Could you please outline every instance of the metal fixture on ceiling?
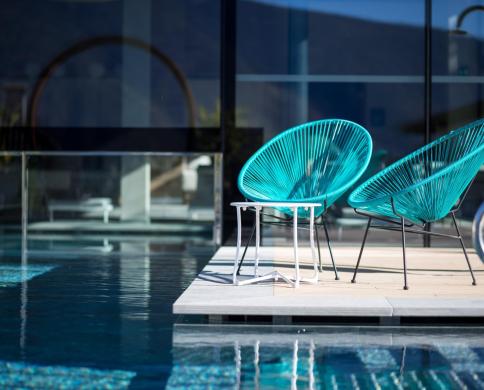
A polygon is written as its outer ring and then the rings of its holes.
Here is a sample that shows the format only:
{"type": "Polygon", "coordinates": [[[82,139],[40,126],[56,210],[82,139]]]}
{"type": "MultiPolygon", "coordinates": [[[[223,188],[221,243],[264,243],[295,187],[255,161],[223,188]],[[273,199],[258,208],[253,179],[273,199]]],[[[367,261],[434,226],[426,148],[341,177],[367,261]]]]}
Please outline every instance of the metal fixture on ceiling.
{"type": "Polygon", "coordinates": [[[463,10],[457,15],[456,24],[455,28],[449,32],[456,35],[466,35],[467,31],[461,28],[462,24],[464,20],[469,14],[474,12],[477,11],[484,11],[484,5],[475,5],[467,7],[463,10]]]}

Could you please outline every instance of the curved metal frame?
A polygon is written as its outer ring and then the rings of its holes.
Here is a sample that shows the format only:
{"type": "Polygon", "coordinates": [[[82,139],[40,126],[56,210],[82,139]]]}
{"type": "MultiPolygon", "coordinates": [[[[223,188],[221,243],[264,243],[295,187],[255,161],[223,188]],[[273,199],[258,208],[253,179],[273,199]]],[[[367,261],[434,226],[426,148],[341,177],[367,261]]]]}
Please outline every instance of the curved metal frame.
{"type": "Polygon", "coordinates": [[[399,214],[395,208],[393,197],[390,198],[391,206],[394,213],[396,215],[400,218],[400,222],[364,212],[355,208],[354,211],[358,214],[368,217],[368,222],[365,231],[361,247],[351,283],[356,283],[356,278],[369,229],[372,228],[391,231],[401,231],[402,248],[403,256],[404,282],[403,290],[408,290],[407,277],[406,250],[406,246],[405,233],[411,233],[431,236],[451,238],[459,240],[461,246],[463,251],[472,280],[472,285],[477,285],[476,280],[468,256],[466,248],[456,221],[455,214],[459,209],[472,184],[473,180],[468,186],[466,190],[459,200],[455,208],[453,208],[449,214],[452,218],[457,235],[452,235],[428,231],[424,229],[428,223],[424,223],[419,229],[408,229],[406,228],[415,226],[415,224],[406,224],[404,216],[399,214]],[[398,226],[378,225],[372,225],[371,222],[374,219],[398,226]]]}
{"type": "MultiPolygon", "coordinates": [[[[386,206],[391,212],[391,198],[398,203],[399,199],[418,189],[452,173],[456,169],[472,162],[474,157],[484,156],[484,143],[470,152],[448,164],[443,168],[432,174],[409,185],[392,192],[384,193],[371,199],[359,199],[358,197],[363,188],[367,187],[382,179],[393,179],[389,174],[410,163],[415,159],[420,158],[424,159],[428,155],[433,156],[432,149],[469,131],[476,128],[484,133],[484,119],[480,119],[465,126],[457,130],[451,132],[418,149],[401,159],[388,166],[365,182],[352,192],[348,198],[348,202],[355,208],[363,209],[378,206],[386,206]]],[[[461,192],[454,191],[451,193],[456,194],[454,204],[477,172],[471,171],[466,173],[466,176],[460,175],[466,178],[467,182],[463,187],[461,192]]],[[[424,164],[423,170],[427,168],[429,161],[425,160],[420,162],[424,164]]],[[[419,222],[423,223],[432,221],[426,221],[420,218],[419,222]]],[[[399,218],[394,212],[392,217],[399,218]]],[[[405,218],[410,219],[409,215],[405,218]]],[[[403,179],[399,177],[398,180],[403,179]]]]}
{"type": "Polygon", "coordinates": [[[370,227],[393,231],[401,231],[402,239],[404,278],[404,289],[408,289],[405,244],[405,232],[428,236],[447,237],[459,240],[472,278],[472,284],[476,286],[476,281],[458,225],[455,218],[455,213],[460,207],[470,188],[481,165],[484,161],[484,119],[481,119],[441,137],[397,161],[368,180],[349,195],[348,201],[358,214],[363,215],[369,218],[352,280],[354,284],[369,229],[370,227]],[[437,233],[429,231],[428,227],[430,223],[443,218],[451,216],[455,227],[456,235],[437,233]],[[391,225],[371,225],[372,219],[388,223],[391,225]],[[431,165],[441,161],[435,172],[431,172],[431,165]],[[424,224],[418,229],[411,228],[420,223],[424,224]],[[428,195],[433,194],[435,198],[428,195]]]}
{"type": "MultiPolygon", "coordinates": [[[[257,202],[316,202],[322,205],[314,210],[316,218],[320,217],[324,230],[336,279],[339,278],[333,255],[325,217],[329,206],[355,183],[367,167],[371,157],[372,145],[371,137],[367,130],[353,122],[340,119],[326,119],[307,123],[288,129],[270,140],[252,155],[242,168],[238,178],[238,188],[246,199],[257,202]],[[325,193],[319,194],[318,185],[326,181],[325,193]],[[277,179],[271,181],[266,179],[276,174],[277,179]],[[330,152],[337,150],[336,158],[330,152]],[[335,171],[330,168],[333,159],[335,171]],[[303,186],[310,186],[302,191],[298,192],[303,186]],[[335,181],[336,175],[341,182],[335,181]],[[340,180],[344,176],[348,180],[340,180]],[[285,188],[280,189],[281,183],[285,188]]],[[[261,223],[288,227],[292,218],[292,210],[274,206],[290,218],[283,218],[267,215],[278,221],[265,221],[261,223]]],[[[319,267],[322,272],[321,254],[317,222],[314,224],[318,249],[319,267]]],[[[255,225],[245,247],[241,262],[242,263],[255,230],[255,225]]],[[[309,216],[307,212],[299,210],[299,218],[308,220],[309,216]]]]}
{"type": "MultiPolygon", "coordinates": [[[[154,46],[134,37],[120,36],[112,35],[114,36],[103,36],[95,37],[80,41],[60,53],[49,62],[40,73],[35,83],[29,100],[27,114],[27,123],[34,129],[37,125],[37,119],[36,119],[40,97],[47,83],[57,68],[75,55],[83,52],[92,48],[104,45],[126,45],[143,50],[151,54],[161,62],[166,65],[175,77],[184,95],[187,102],[189,125],[195,128],[195,103],[193,95],[187,81],[186,77],[181,70],[171,58],[154,46]]],[[[34,143],[35,145],[35,132],[34,134],[34,143]]]]}
{"type": "MultiPolygon", "coordinates": [[[[241,169],[238,179],[238,189],[246,199],[259,202],[316,202],[321,203],[326,202],[328,207],[355,183],[367,167],[371,158],[372,142],[371,136],[365,128],[353,122],[341,119],[325,119],[302,124],[284,131],[267,142],[250,157],[241,169]],[[251,169],[252,165],[263,159],[273,162],[283,160],[288,162],[289,158],[293,164],[281,164],[273,169],[273,172],[287,179],[287,172],[297,166],[299,174],[303,173],[296,183],[288,183],[294,187],[304,184],[308,181],[308,169],[314,177],[319,173],[319,177],[312,179],[318,182],[335,180],[328,180],[328,174],[325,170],[330,162],[328,150],[336,144],[336,134],[342,134],[341,139],[346,140],[349,145],[354,146],[366,142],[366,154],[361,162],[356,160],[356,156],[344,159],[345,155],[341,153],[343,159],[338,167],[354,164],[355,171],[350,175],[344,172],[348,177],[344,184],[336,188],[328,189],[327,193],[317,194],[312,194],[306,197],[298,198],[296,192],[293,187],[290,194],[279,194],[275,197],[269,194],[273,189],[272,183],[267,184],[267,181],[260,180],[257,184],[263,183],[265,193],[263,196],[260,189],[250,188],[252,178],[247,179],[249,172],[253,176],[257,174],[263,175],[265,179],[269,173],[251,169]],[[316,140],[310,144],[309,140],[313,134],[316,140]],[[310,166],[308,158],[314,158],[310,166]],[[309,151],[300,146],[308,147],[309,151]],[[343,129],[343,133],[337,133],[343,129]]],[[[325,210],[315,210],[317,218],[325,210]]],[[[290,215],[290,213],[280,210],[290,215]]]]}
{"type": "Polygon", "coordinates": [[[484,11],[484,6],[482,5],[473,5],[466,8],[462,11],[461,11],[457,17],[455,29],[453,31],[458,33],[465,34],[465,30],[461,29],[464,19],[471,13],[475,12],[476,11],[484,11]]]}

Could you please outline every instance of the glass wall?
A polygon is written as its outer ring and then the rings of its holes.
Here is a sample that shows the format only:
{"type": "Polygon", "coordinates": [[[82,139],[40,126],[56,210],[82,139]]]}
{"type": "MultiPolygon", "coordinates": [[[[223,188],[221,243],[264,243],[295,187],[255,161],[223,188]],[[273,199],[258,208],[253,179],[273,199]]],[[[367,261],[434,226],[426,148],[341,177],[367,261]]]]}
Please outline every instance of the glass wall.
{"type": "MultiPolygon", "coordinates": [[[[242,164],[260,145],[285,129],[304,122],[324,118],[346,118],[367,127],[374,141],[374,155],[361,181],[433,138],[483,116],[483,11],[463,12],[481,3],[468,0],[302,0],[216,0],[138,0],[24,0],[6,1],[0,15],[1,28],[0,43],[0,148],[5,151],[48,151],[44,157],[31,157],[40,165],[32,170],[37,202],[29,217],[34,224],[85,215],[68,210],[60,211],[55,202],[79,202],[109,198],[113,209],[108,222],[129,221],[121,199],[144,199],[132,223],[161,217],[152,210],[166,207],[162,214],[173,212],[181,203],[186,209],[197,202],[180,188],[196,171],[197,181],[210,171],[210,183],[220,182],[225,197],[214,195],[211,216],[224,206],[225,236],[233,234],[233,212],[228,202],[241,198],[235,182],[242,164]],[[234,130],[220,127],[222,84],[232,87],[236,100],[234,130]],[[431,5],[431,97],[425,95],[426,5],[431,5]],[[222,53],[235,54],[236,74],[222,73],[222,53]],[[220,33],[225,22],[237,29],[234,43],[220,33]],[[223,1],[235,5],[235,20],[224,20],[223,1]],[[204,156],[210,159],[210,167],[202,165],[189,169],[193,159],[204,156]],[[159,160],[145,153],[176,152],[176,157],[159,160]],[[53,151],[91,153],[89,157],[78,155],[68,157],[48,154],[53,151]],[[431,98],[430,120],[426,122],[425,97],[431,98]],[[135,175],[144,181],[140,186],[130,184],[135,175]],[[163,184],[168,171],[174,173],[169,184],[163,184]],[[143,211],[149,203],[150,213],[143,211]]],[[[331,237],[340,244],[359,243],[365,222],[346,205],[347,194],[330,209],[331,237]]],[[[484,180],[480,173],[458,217],[467,237],[473,214],[483,200],[484,180]]],[[[15,179],[3,198],[6,211],[19,190],[18,164],[6,159],[1,168],[15,179]]],[[[398,234],[375,232],[372,239],[381,243],[399,242],[398,234]]],[[[283,244],[286,237],[282,232],[271,230],[265,234],[283,244]]],[[[20,217],[10,209],[0,216],[3,220],[20,217]]],[[[450,229],[446,221],[433,229],[450,229]]],[[[414,244],[421,245],[421,237],[410,237],[414,244]]]]}
{"type": "Polygon", "coordinates": [[[219,97],[220,29],[219,1],[182,0],[177,2],[144,0],[133,1],[23,0],[9,1],[2,5],[0,20],[4,32],[0,39],[0,73],[2,110],[8,110],[9,123],[13,125],[35,125],[41,127],[153,127],[172,126],[185,127],[196,123],[202,126],[218,126],[217,104],[219,97]]]}
{"type": "Polygon", "coordinates": [[[3,257],[11,251],[16,251],[17,253],[20,246],[21,224],[22,195],[22,189],[21,185],[22,181],[22,164],[20,155],[17,153],[0,153],[0,177],[3,184],[0,188],[0,253],[3,257]]]}
{"type": "MultiPolygon", "coordinates": [[[[433,132],[431,137],[435,138],[465,124],[484,117],[484,11],[484,3],[470,0],[437,0],[432,3],[432,17],[434,29],[432,35],[432,112],[431,123],[433,132]]],[[[473,217],[479,206],[484,200],[484,166],[474,182],[458,214],[460,224],[464,230],[469,232],[473,217]]],[[[447,230],[451,229],[450,221],[445,221],[433,227],[438,230],[447,230]]],[[[434,244],[438,245],[442,240],[434,240],[434,244]]]]}
{"type": "Polygon", "coordinates": [[[0,225],[3,252],[12,255],[20,249],[22,227],[25,226],[27,248],[31,255],[49,252],[68,253],[85,252],[99,254],[117,253],[124,246],[142,241],[148,250],[155,251],[158,244],[164,243],[179,244],[220,243],[220,195],[221,189],[220,176],[214,172],[220,170],[221,154],[139,154],[112,153],[94,154],[67,152],[27,152],[3,154],[0,169],[0,176],[5,184],[0,194],[0,225]],[[21,217],[24,209],[25,216],[24,225],[21,217]]]}
{"type": "Polygon", "coordinates": [[[160,236],[169,240],[191,242],[199,238],[220,243],[220,194],[215,202],[221,167],[220,132],[220,2],[209,0],[156,1],[152,0],[42,0],[23,0],[2,2],[0,45],[0,149],[7,152],[0,165],[0,174],[5,185],[0,196],[0,218],[3,230],[8,233],[14,249],[19,246],[21,203],[20,185],[22,174],[19,154],[7,151],[29,151],[27,159],[28,183],[28,227],[30,251],[49,249],[69,250],[73,248],[104,252],[116,251],[118,241],[146,234],[154,244],[160,236]]]}
{"type": "MultiPolygon", "coordinates": [[[[424,36],[425,4],[424,0],[398,1],[364,0],[322,1],[254,0],[238,0],[237,5],[237,70],[236,81],[237,125],[262,128],[262,140],[266,141],[285,129],[307,121],[328,118],[344,118],[357,122],[369,130],[374,142],[374,154],[368,170],[363,179],[423,144],[425,140],[424,107],[424,36]]],[[[346,206],[346,195],[329,211],[333,237],[340,242],[355,242],[360,241],[365,220],[358,217],[346,206]]],[[[379,242],[398,240],[397,236],[383,232],[379,242]]],[[[277,236],[282,233],[271,232],[277,236]]]]}

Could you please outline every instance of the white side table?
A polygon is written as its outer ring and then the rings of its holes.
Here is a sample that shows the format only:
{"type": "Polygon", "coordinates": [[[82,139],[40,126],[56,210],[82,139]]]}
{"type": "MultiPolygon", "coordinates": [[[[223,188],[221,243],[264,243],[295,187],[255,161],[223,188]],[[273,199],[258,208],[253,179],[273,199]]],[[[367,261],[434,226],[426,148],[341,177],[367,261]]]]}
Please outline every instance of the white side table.
{"type": "Polygon", "coordinates": [[[280,202],[279,202],[234,202],[230,205],[236,208],[237,218],[237,246],[233,274],[233,285],[245,285],[267,280],[273,280],[277,281],[280,278],[295,287],[299,287],[300,282],[318,283],[319,275],[314,242],[314,208],[323,206],[321,203],[280,202]],[[295,268],[295,277],[291,278],[284,275],[278,271],[273,271],[263,275],[259,275],[258,269],[260,242],[260,211],[266,207],[272,208],[277,207],[289,208],[293,210],[293,244],[295,268]],[[241,211],[246,211],[248,208],[253,209],[255,213],[256,240],[254,270],[254,277],[240,282],[237,278],[237,273],[241,244],[242,227],[241,216],[241,211]],[[310,219],[309,226],[311,250],[314,268],[314,275],[310,278],[300,278],[298,247],[298,208],[310,209],[310,219]]]}

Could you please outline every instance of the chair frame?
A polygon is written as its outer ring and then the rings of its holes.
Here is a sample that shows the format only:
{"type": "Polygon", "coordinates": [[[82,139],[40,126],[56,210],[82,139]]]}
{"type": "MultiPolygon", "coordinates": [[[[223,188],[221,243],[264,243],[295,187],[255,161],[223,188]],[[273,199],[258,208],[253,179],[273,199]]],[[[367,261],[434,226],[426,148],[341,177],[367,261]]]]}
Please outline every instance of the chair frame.
{"type": "Polygon", "coordinates": [[[405,233],[411,233],[431,236],[451,238],[459,240],[472,278],[472,285],[477,285],[476,281],[461,234],[456,221],[455,214],[460,208],[475,178],[469,184],[463,194],[459,199],[455,206],[444,218],[451,215],[457,236],[455,235],[433,232],[425,229],[430,226],[430,222],[421,220],[422,224],[421,226],[414,223],[405,223],[405,217],[397,212],[393,197],[389,197],[393,213],[400,218],[400,221],[386,217],[365,212],[354,208],[355,213],[369,218],[368,220],[357,262],[351,282],[355,283],[358,270],[369,230],[371,228],[390,231],[400,231],[401,235],[403,256],[404,284],[403,290],[408,290],[407,277],[406,248],[405,233]],[[372,225],[372,219],[379,221],[397,226],[385,225],[372,225]],[[412,229],[413,226],[417,226],[419,229],[412,229]]]}
{"type": "MultiPolygon", "coordinates": [[[[336,279],[337,281],[339,277],[334,258],[325,217],[328,210],[328,205],[332,205],[337,199],[343,196],[365,171],[370,161],[373,144],[370,134],[365,128],[354,122],[343,119],[333,118],[313,121],[289,128],[273,138],[261,147],[246,162],[242,168],[237,181],[239,190],[246,200],[258,202],[296,202],[305,203],[316,202],[321,204],[314,222],[316,239],[318,248],[319,270],[322,271],[321,248],[318,229],[322,225],[324,230],[336,279]],[[326,193],[296,200],[291,196],[284,198],[267,198],[258,194],[253,194],[247,190],[244,178],[252,163],[267,150],[271,151],[271,145],[276,145],[286,137],[293,137],[298,134],[308,131],[317,133],[322,131],[324,134],[333,132],[335,124],[338,128],[343,126],[345,132],[357,133],[358,139],[362,138],[359,145],[364,145],[364,149],[361,149],[361,157],[353,158],[361,163],[354,167],[355,173],[343,184],[336,188],[327,189],[326,193]]],[[[280,217],[265,213],[260,214],[271,219],[270,221],[260,221],[261,224],[292,228],[292,218],[286,212],[286,217],[280,217]]],[[[249,245],[256,230],[256,222],[255,222],[239,263],[237,274],[239,274],[249,245]]],[[[309,216],[300,217],[303,221],[297,229],[303,229],[307,228],[309,216]]],[[[327,148],[334,141],[329,136],[327,148]]],[[[354,140],[344,141],[353,145],[354,140]]],[[[356,148],[359,154],[361,148],[356,148]]],[[[343,134],[344,137],[349,136],[348,134],[343,134]]]]}
{"type": "MultiPolygon", "coordinates": [[[[328,210],[326,199],[323,204],[324,206],[324,212],[319,217],[315,218],[314,225],[315,234],[318,252],[319,268],[320,272],[323,272],[322,262],[318,229],[318,225],[322,226],[323,226],[328,247],[335,275],[335,280],[339,280],[338,271],[334,259],[330,240],[325,220],[325,216],[328,210]],[[319,224],[316,222],[319,218],[322,220],[319,224]]],[[[292,217],[285,218],[266,213],[260,212],[261,215],[275,219],[277,221],[263,221],[262,217],[259,224],[264,225],[281,226],[280,227],[293,228],[292,217]]],[[[257,222],[254,217],[254,223],[249,238],[246,243],[241,259],[240,259],[237,271],[237,275],[240,275],[240,271],[248,248],[255,232],[257,222]]],[[[309,225],[309,222],[299,222],[297,229],[309,229],[304,225],[309,225]]],[[[255,212],[255,208],[248,208],[248,210],[255,212]]]]}

